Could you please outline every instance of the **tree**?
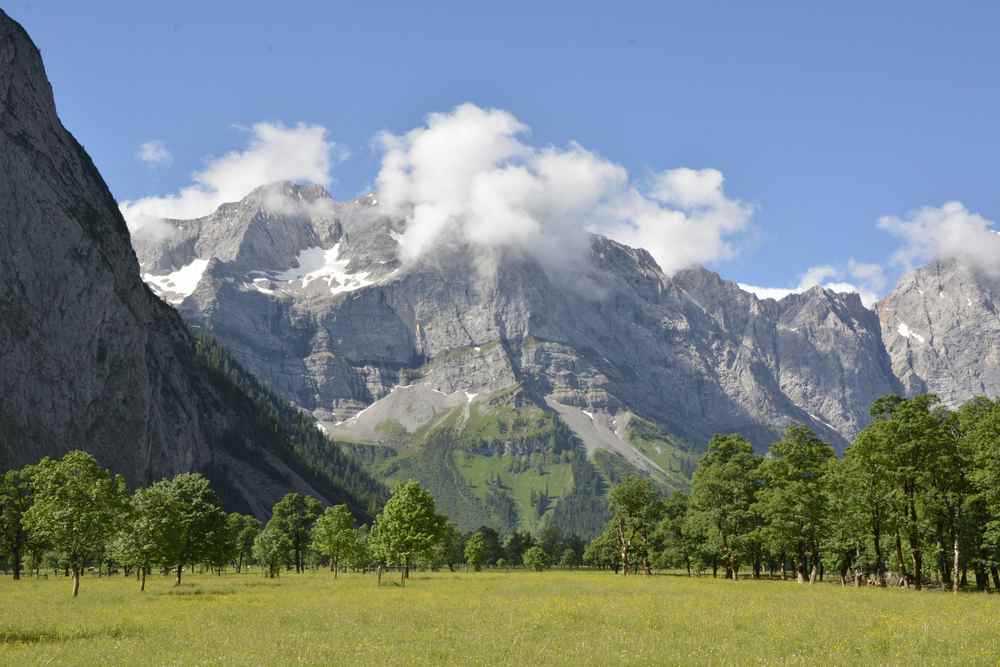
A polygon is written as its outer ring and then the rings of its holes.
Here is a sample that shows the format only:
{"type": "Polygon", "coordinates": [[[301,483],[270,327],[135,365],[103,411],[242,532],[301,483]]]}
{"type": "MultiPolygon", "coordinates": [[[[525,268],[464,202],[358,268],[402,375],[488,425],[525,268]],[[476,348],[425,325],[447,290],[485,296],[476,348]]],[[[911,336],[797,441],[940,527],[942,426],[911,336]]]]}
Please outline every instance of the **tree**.
{"type": "Polygon", "coordinates": [[[464,555],[462,541],[462,537],[457,528],[453,523],[446,521],[443,526],[440,537],[434,550],[432,560],[436,567],[442,564],[447,565],[450,571],[454,571],[455,564],[462,562],[464,555]]]}
{"type": "Polygon", "coordinates": [[[528,531],[520,532],[515,530],[510,535],[505,545],[504,550],[508,563],[513,566],[518,566],[523,564],[523,553],[529,548],[534,545],[534,539],[528,531]]]}
{"type": "Polygon", "coordinates": [[[807,426],[794,425],[788,428],[784,437],[770,447],[769,456],[760,467],[764,483],[757,495],[757,510],[763,519],[765,539],[778,551],[793,554],[797,579],[801,584],[808,578],[811,583],[817,580],[821,558],[820,545],[827,517],[827,497],[824,486],[824,476],[830,462],[834,457],[833,447],[820,440],[807,426]],[[807,563],[811,569],[807,575],[807,563]]]}
{"type": "Polygon", "coordinates": [[[689,577],[692,573],[692,562],[695,557],[694,541],[686,528],[686,518],[689,502],[688,496],[680,491],[676,491],[664,501],[662,518],[655,531],[655,541],[659,544],[661,549],[659,561],[662,566],[669,567],[684,567],[689,577]]]}
{"type": "Polygon", "coordinates": [[[378,560],[390,564],[398,564],[401,568],[401,582],[405,585],[410,566],[418,559],[428,556],[440,537],[444,521],[436,512],[433,497],[417,482],[412,480],[398,486],[376,519],[371,538],[373,554],[378,560]]]}
{"type": "Polygon", "coordinates": [[[288,537],[291,545],[291,556],[297,573],[303,572],[305,564],[305,553],[309,543],[310,532],[314,523],[318,518],[322,510],[321,504],[316,498],[293,492],[286,495],[272,507],[272,517],[269,523],[273,523],[275,529],[283,531],[288,537]]]}
{"type": "MultiPolygon", "coordinates": [[[[845,452],[844,460],[845,474],[849,474],[856,489],[844,511],[855,512],[864,519],[857,526],[865,532],[866,557],[867,569],[873,572],[879,586],[886,586],[886,562],[884,543],[893,529],[892,502],[893,495],[892,474],[892,452],[891,429],[885,420],[877,420],[864,429],[845,452]]],[[[850,521],[848,517],[838,519],[850,521]]]]}
{"type": "Polygon", "coordinates": [[[572,569],[579,565],[580,561],[580,557],[576,550],[570,546],[566,546],[563,551],[558,564],[562,567],[572,569]]]}
{"type": "Polygon", "coordinates": [[[372,558],[369,547],[369,531],[367,526],[363,525],[353,530],[351,547],[346,555],[347,564],[351,567],[365,569],[370,565],[372,558]]]}
{"type": "Polygon", "coordinates": [[[641,562],[648,575],[650,571],[650,558],[651,538],[662,512],[662,505],[653,484],[647,477],[629,476],[614,488],[610,495],[609,505],[612,513],[611,522],[623,565],[623,574],[627,575],[634,559],[637,564],[641,562]]]}
{"type": "Polygon", "coordinates": [[[31,506],[33,498],[32,485],[32,470],[31,466],[20,469],[6,471],[0,479],[0,555],[7,555],[11,562],[14,580],[20,579],[24,552],[27,546],[28,535],[23,522],[24,515],[31,506]]]}
{"type": "Polygon", "coordinates": [[[212,559],[212,549],[218,544],[219,532],[226,534],[226,516],[208,480],[198,473],[181,473],[170,479],[161,480],[142,490],[144,512],[158,518],[160,561],[163,566],[176,572],[175,586],[181,584],[183,567],[212,559]]]}
{"type": "Polygon", "coordinates": [[[525,567],[532,569],[536,571],[541,571],[547,568],[548,564],[548,556],[540,546],[534,546],[524,551],[523,560],[525,567]]]}
{"type": "Polygon", "coordinates": [[[539,533],[536,542],[546,553],[551,555],[560,554],[563,550],[565,540],[562,532],[557,526],[549,524],[545,526],[539,533]]]}
{"type": "Polygon", "coordinates": [[[234,523],[236,551],[236,573],[242,572],[244,566],[253,556],[253,547],[254,541],[261,528],[260,521],[255,516],[232,513],[227,520],[234,523]]]}
{"type": "Polygon", "coordinates": [[[171,511],[164,511],[172,504],[161,497],[166,487],[162,485],[137,490],[130,499],[123,519],[121,528],[114,540],[112,552],[114,557],[121,565],[137,568],[140,591],[144,591],[147,571],[154,565],[162,563],[167,555],[165,547],[173,536],[176,525],[176,519],[171,511]]]}
{"type": "Polygon", "coordinates": [[[691,511],[692,529],[705,531],[707,538],[716,543],[720,558],[724,560],[731,578],[737,580],[739,566],[746,552],[750,536],[757,529],[754,507],[756,491],[759,485],[759,458],[754,455],[751,444],[739,435],[717,435],[712,438],[695,474],[692,482],[691,511]]]}
{"type": "Polygon", "coordinates": [[[606,567],[612,569],[616,574],[621,567],[620,554],[613,525],[609,523],[603,532],[592,540],[586,547],[583,553],[584,562],[602,569],[606,567]]]}
{"type": "Polygon", "coordinates": [[[209,542],[206,546],[205,561],[219,576],[227,565],[233,564],[237,560],[239,552],[239,545],[237,540],[242,524],[243,515],[236,513],[226,514],[220,528],[212,532],[209,538],[209,542]]]}
{"type": "Polygon", "coordinates": [[[353,544],[355,538],[354,529],[354,518],[345,504],[328,507],[316,521],[312,531],[311,549],[330,559],[330,567],[334,574],[337,579],[340,561],[347,555],[353,544]]]}
{"type": "Polygon", "coordinates": [[[847,584],[849,574],[853,568],[855,585],[862,586],[865,561],[871,561],[871,551],[867,545],[871,532],[869,523],[871,516],[865,502],[866,493],[865,484],[866,477],[858,467],[858,458],[846,455],[843,459],[832,459],[828,464],[823,483],[827,509],[824,534],[821,539],[821,548],[825,557],[837,568],[843,586],[847,584]]]}
{"type": "Polygon", "coordinates": [[[488,552],[488,546],[485,538],[482,533],[478,532],[469,537],[465,545],[464,552],[466,563],[476,571],[480,571],[487,558],[488,552]]]}
{"type": "MultiPolygon", "coordinates": [[[[933,477],[937,467],[950,448],[950,436],[942,414],[935,410],[939,401],[936,396],[925,394],[909,399],[886,397],[877,400],[872,407],[872,415],[876,420],[875,430],[881,439],[889,469],[893,492],[890,498],[896,532],[896,553],[901,569],[905,567],[900,536],[905,535],[910,553],[913,583],[916,589],[922,588],[925,549],[930,529],[928,500],[933,491],[933,477]]],[[[903,569],[904,580],[909,578],[903,569]]]]}
{"type": "Polygon", "coordinates": [[[81,573],[88,559],[103,550],[117,529],[117,521],[126,502],[124,479],[102,468],[91,455],[80,451],[72,451],[59,460],[45,458],[33,469],[32,484],[35,496],[32,505],[24,514],[23,519],[26,530],[49,544],[68,565],[73,576],[73,597],[78,596],[81,573]]]}
{"type": "Polygon", "coordinates": [[[291,539],[286,531],[280,528],[271,521],[266,526],[255,538],[253,548],[254,559],[261,565],[262,570],[266,567],[265,573],[268,578],[273,578],[279,574],[281,565],[285,562],[292,549],[291,539]]]}
{"type": "MultiPolygon", "coordinates": [[[[1000,562],[1000,401],[988,407],[981,406],[979,412],[965,429],[963,446],[971,460],[970,480],[974,494],[969,502],[981,508],[980,544],[981,576],[985,580],[985,566],[989,566],[993,575],[995,588],[1000,589],[1000,574],[997,567],[1000,562]]],[[[977,571],[977,580],[981,577],[977,571]]]]}
{"type": "Polygon", "coordinates": [[[484,563],[490,565],[495,564],[496,560],[504,556],[504,549],[497,531],[490,527],[483,525],[476,532],[482,535],[487,545],[487,552],[486,559],[484,563]]]}

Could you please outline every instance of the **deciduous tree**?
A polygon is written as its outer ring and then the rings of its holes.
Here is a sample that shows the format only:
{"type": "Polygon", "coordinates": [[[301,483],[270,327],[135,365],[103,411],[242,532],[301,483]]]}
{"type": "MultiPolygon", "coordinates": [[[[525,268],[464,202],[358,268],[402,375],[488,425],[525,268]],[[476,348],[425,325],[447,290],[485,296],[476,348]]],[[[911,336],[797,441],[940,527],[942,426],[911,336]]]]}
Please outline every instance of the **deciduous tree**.
{"type": "Polygon", "coordinates": [[[465,545],[464,552],[466,563],[476,571],[480,571],[487,558],[488,552],[488,546],[485,538],[479,531],[468,538],[465,545]]]}
{"type": "Polygon", "coordinates": [[[30,507],[33,499],[32,484],[32,468],[29,466],[24,468],[6,471],[0,478],[0,555],[5,555],[10,558],[14,580],[20,579],[24,554],[29,539],[24,523],[24,515],[30,507]]]}
{"type": "Polygon", "coordinates": [[[311,549],[328,558],[330,562],[330,567],[336,579],[338,573],[340,561],[345,557],[352,546],[355,538],[354,527],[354,518],[346,505],[341,504],[333,507],[328,507],[316,521],[312,531],[311,549]]]}
{"type": "Polygon", "coordinates": [[[57,461],[45,457],[33,470],[32,483],[34,491],[33,503],[24,515],[24,525],[29,532],[48,543],[69,566],[73,580],[73,597],[78,596],[81,573],[88,559],[102,552],[118,527],[118,520],[127,501],[124,479],[119,476],[113,476],[88,453],[73,450],[57,461]]]}
{"type": "Polygon", "coordinates": [[[405,584],[411,565],[419,559],[427,557],[439,539],[444,521],[436,512],[433,497],[415,481],[410,481],[397,487],[376,520],[371,539],[373,555],[382,562],[399,565],[401,569],[401,581],[405,584]]]}
{"type": "Polygon", "coordinates": [[[310,532],[315,522],[322,512],[322,505],[316,498],[293,492],[286,495],[272,507],[272,517],[269,523],[277,529],[282,531],[288,536],[291,547],[292,559],[297,573],[304,571],[306,550],[309,546],[310,532]]]}

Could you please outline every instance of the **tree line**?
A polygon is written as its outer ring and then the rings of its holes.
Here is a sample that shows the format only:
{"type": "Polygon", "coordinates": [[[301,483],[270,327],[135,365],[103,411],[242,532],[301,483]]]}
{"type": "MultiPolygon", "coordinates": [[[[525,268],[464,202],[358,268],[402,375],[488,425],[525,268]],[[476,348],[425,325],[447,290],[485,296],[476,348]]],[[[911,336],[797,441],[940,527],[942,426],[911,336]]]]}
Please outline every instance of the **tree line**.
{"type": "Polygon", "coordinates": [[[896,396],[881,397],[870,408],[872,420],[840,457],[808,427],[795,424],[763,456],[755,454],[750,442],[737,435],[715,435],[694,474],[690,494],[676,493],[661,499],[650,480],[631,476],[612,490],[610,500],[612,516],[602,533],[586,547],[585,561],[626,574],[650,571],[654,568],[680,568],[690,574],[711,570],[735,581],[747,571],[751,577],[793,577],[800,582],[815,582],[831,571],[845,584],[921,588],[932,582],[955,591],[970,585],[970,575],[979,591],[1000,588],[1000,403],[979,397],[950,412],[932,394],[906,399],[896,396]]]}
{"type": "Polygon", "coordinates": [[[197,473],[180,474],[128,493],[123,478],[100,466],[90,453],[74,451],[57,460],[45,458],[38,463],[5,472],[0,479],[0,567],[12,570],[14,580],[21,579],[25,564],[37,575],[44,566],[72,577],[73,597],[79,593],[81,575],[86,571],[134,574],[143,592],[148,574],[155,570],[174,576],[175,585],[181,585],[183,572],[197,567],[220,573],[228,567],[242,573],[252,563],[266,577],[278,577],[283,567],[297,572],[327,564],[335,576],[344,568],[377,572],[379,585],[385,568],[398,567],[403,586],[413,566],[450,568],[466,562],[477,571],[485,565],[543,567],[554,563],[543,548],[560,555],[562,565],[578,565],[585,545],[577,536],[564,539],[556,528],[546,529],[537,542],[530,534],[514,532],[503,545],[497,532],[485,527],[471,535],[462,536],[456,527],[437,512],[432,496],[415,481],[399,485],[370,526],[360,524],[346,504],[325,507],[316,497],[289,492],[273,506],[270,520],[263,526],[254,516],[225,512],[209,480],[197,473]]]}
{"type": "Polygon", "coordinates": [[[489,527],[464,536],[437,511],[432,496],[414,480],[398,486],[370,525],[362,525],[346,504],[325,507],[317,498],[291,492],[273,506],[270,520],[263,527],[254,516],[225,512],[208,479],[196,473],[181,474],[129,493],[122,478],[101,467],[91,455],[77,451],[5,473],[0,480],[0,565],[20,578],[25,561],[36,574],[44,564],[72,577],[75,597],[84,570],[134,572],[142,591],[146,576],[155,569],[172,574],[179,585],[184,570],[199,567],[216,572],[256,565],[266,577],[327,564],[335,575],[344,568],[377,572],[379,585],[386,568],[397,567],[404,586],[412,567],[527,567],[533,569],[587,565],[628,574],[669,568],[730,578],[794,576],[800,582],[821,580],[827,572],[835,572],[843,584],[923,587],[928,581],[957,591],[964,586],[1000,590],[1000,403],[977,397],[954,411],[944,409],[932,394],[909,398],[886,396],[871,405],[872,420],[840,457],[808,427],[795,424],[761,456],[746,439],[734,434],[713,436],[694,474],[690,493],[677,492],[664,499],[648,477],[628,476],[609,493],[610,520],[590,544],[551,525],[535,536],[516,530],[504,539],[489,527]]]}

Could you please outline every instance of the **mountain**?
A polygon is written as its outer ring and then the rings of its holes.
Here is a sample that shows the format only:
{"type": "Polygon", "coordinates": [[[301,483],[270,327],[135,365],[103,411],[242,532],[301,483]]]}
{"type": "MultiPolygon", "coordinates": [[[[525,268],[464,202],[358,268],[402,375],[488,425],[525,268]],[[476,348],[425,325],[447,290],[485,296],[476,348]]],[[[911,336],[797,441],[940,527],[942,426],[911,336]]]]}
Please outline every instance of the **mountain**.
{"type": "Polygon", "coordinates": [[[999,396],[1000,389],[1000,279],[959,260],[935,261],[905,276],[891,293],[877,305],[885,346],[892,360],[893,370],[908,394],[927,392],[937,394],[945,405],[954,408],[976,395],[999,396]]]}
{"type": "Polygon", "coordinates": [[[537,528],[550,521],[591,533],[603,515],[605,488],[631,470],[649,474],[666,488],[685,488],[700,450],[714,432],[740,432],[763,450],[789,423],[804,422],[841,448],[866,423],[870,401],[899,387],[882,343],[878,317],[854,296],[816,289],[780,300],[761,300],[706,269],[695,268],[667,277],[648,253],[593,235],[585,262],[571,270],[551,268],[514,249],[485,251],[455,242],[404,265],[398,249],[406,221],[384,216],[372,194],[352,202],[334,202],[322,188],[276,182],[197,220],[170,220],[154,235],[134,239],[144,278],[196,328],[212,333],[239,361],[281,395],[311,413],[331,437],[385,480],[421,479],[461,527],[537,528]]]}
{"type": "Polygon", "coordinates": [[[367,516],[384,497],[385,489],[339,451],[329,447],[313,422],[262,385],[210,338],[194,336],[174,309],[162,302],[142,281],[127,227],[110,192],[85,151],[61,124],[38,50],[21,27],[0,10],[0,252],[0,463],[0,470],[80,448],[92,452],[101,463],[123,474],[132,486],[184,471],[201,471],[211,478],[229,507],[266,516],[272,503],[291,489],[309,493],[326,500],[349,503],[356,512],[367,516]]]}

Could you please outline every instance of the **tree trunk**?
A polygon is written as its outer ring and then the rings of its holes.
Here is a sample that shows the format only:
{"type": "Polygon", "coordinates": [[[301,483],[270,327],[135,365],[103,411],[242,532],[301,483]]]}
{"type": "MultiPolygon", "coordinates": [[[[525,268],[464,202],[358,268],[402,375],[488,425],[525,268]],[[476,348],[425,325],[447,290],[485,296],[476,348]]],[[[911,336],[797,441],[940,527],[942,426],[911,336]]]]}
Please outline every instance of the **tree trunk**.
{"type": "Polygon", "coordinates": [[[980,565],[976,565],[974,569],[975,576],[977,589],[982,591],[987,589],[986,571],[984,567],[980,565]]]}
{"type": "Polygon", "coordinates": [[[181,586],[183,564],[178,564],[176,571],[176,575],[175,586],[181,586]]]}
{"type": "Polygon", "coordinates": [[[994,588],[1000,591],[1000,570],[996,565],[991,566],[990,570],[993,581],[994,588]]]}
{"type": "Polygon", "coordinates": [[[884,559],[881,546],[881,526],[877,521],[877,512],[873,518],[873,544],[876,560],[876,577],[878,586],[885,587],[886,583],[885,578],[885,568],[884,559]]]}
{"type": "Polygon", "coordinates": [[[20,580],[20,576],[22,567],[22,556],[20,547],[15,544],[15,546],[12,550],[11,554],[13,563],[13,580],[20,580]]]}
{"type": "Polygon", "coordinates": [[[80,584],[80,568],[76,566],[72,567],[73,590],[73,594],[72,592],[74,598],[78,596],[80,584]]]}
{"type": "Polygon", "coordinates": [[[900,574],[903,581],[908,582],[909,578],[905,566],[905,562],[903,558],[902,549],[901,537],[897,528],[895,535],[895,547],[897,560],[900,570],[900,574]]]}
{"type": "Polygon", "coordinates": [[[953,593],[959,593],[960,576],[959,572],[960,568],[960,545],[957,530],[953,532],[953,558],[952,583],[953,593]]]}
{"type": "Polygon", "coordinates": [[[146,574],[145,567],[139,567],[140,575],[140,592],[144,592],[145,588],[146,578],[146,574]]]}

